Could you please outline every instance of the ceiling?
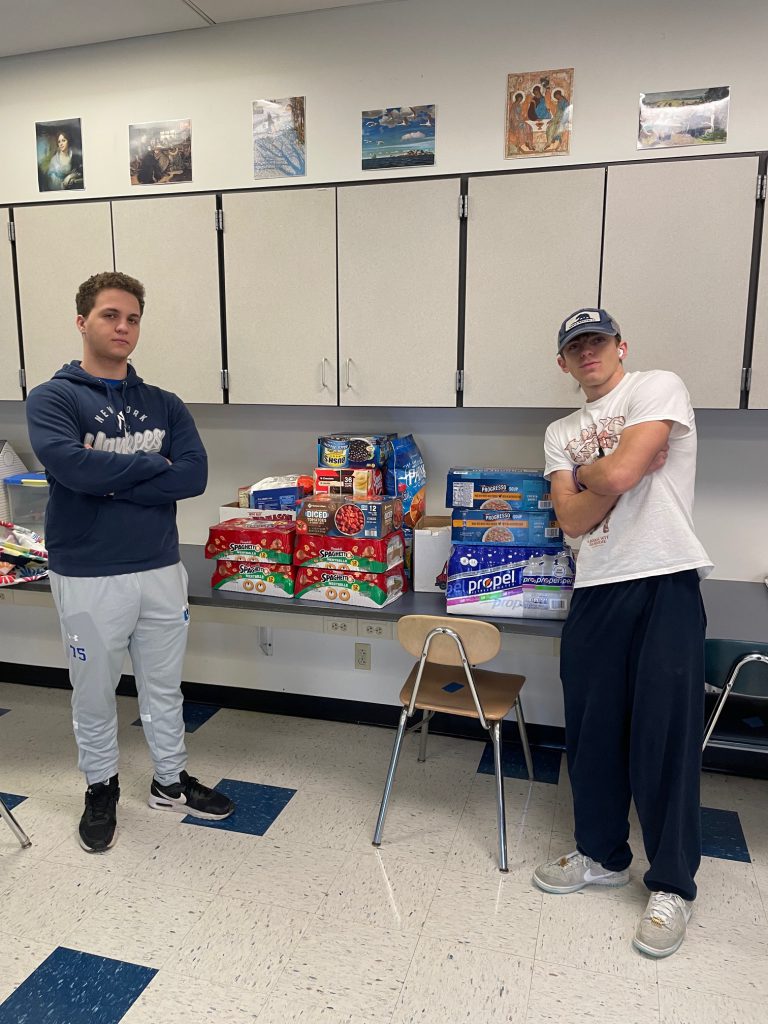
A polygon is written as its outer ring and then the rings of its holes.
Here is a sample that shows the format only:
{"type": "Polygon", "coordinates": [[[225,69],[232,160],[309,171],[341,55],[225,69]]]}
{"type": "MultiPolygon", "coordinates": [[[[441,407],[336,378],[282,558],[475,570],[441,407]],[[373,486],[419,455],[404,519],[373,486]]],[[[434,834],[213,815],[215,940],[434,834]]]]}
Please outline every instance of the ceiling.
{"type": "Polygon", "coordinates": [[[387,0],[65,0],[0,0],[0,57],[38,52],[95,43],[198,28],[229,22],[391,1],[387,0]]]}

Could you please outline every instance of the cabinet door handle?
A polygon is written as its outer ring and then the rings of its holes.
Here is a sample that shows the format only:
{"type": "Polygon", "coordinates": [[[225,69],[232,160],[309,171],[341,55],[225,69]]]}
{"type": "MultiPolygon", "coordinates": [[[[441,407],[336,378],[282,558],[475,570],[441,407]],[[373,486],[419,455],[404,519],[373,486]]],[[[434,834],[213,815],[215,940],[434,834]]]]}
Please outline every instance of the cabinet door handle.
{"type": "Polygon", "coordinates": [[[351,389],[350,376],[350,372],[351,358],[346,358],[345,379],[345,386],[347,390],[351,389]]]}
{"type": "Polygon", "coordinates": [[[327,388],[326,375],[326,364],[328,361],[326,357],[323,356],[321,366],[321,388],[327,388]]]}

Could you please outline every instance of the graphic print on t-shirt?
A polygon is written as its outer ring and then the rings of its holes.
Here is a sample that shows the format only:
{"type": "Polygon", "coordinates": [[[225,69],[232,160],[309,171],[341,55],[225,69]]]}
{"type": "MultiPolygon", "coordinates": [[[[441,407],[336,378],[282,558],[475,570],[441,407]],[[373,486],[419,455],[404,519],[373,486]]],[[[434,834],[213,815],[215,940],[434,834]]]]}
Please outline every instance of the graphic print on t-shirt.
{"type": "Polygon", "coordinates": [[[565,447],[565,454],[576,464],[586,464],[594,460],[598,455],[601,449],[604,453],[613,449],[618,445],[621,429],[625,422],[625,416],[604,417],[599,419],[599,426],[593,423],[587,428],[582,428],[579,437],[571,439],[565,447]]]}

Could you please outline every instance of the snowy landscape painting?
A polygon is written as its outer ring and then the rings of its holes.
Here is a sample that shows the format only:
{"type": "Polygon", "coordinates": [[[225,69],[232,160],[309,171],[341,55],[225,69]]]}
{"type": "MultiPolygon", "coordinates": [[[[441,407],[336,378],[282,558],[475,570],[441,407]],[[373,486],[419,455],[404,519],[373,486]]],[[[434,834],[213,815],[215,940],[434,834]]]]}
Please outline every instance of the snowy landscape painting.
{"type": "Polygon", "coordinates": [[[306,167],[305,97],[289,97],[282,99],[259,99],[253,102],[253,161],[255,179],[264,178],[306,175],[306,167]]]}

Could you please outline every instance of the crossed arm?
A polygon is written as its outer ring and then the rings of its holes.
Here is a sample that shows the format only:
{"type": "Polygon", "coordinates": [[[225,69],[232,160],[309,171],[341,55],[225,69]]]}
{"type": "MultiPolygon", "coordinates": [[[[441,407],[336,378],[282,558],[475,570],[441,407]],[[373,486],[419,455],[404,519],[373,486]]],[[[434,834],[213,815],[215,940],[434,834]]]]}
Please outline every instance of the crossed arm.
{"type": "Polygon", "coordinates": [[[635,487],[643,477],[656,471],[665,464],[668,452],[668,444],[672,420],[646,422],[629,427],[622,433],[619,445],[613,453],[588,465],[581,466],[578,472],[579,482],[588,489],[580,492],[574,482],[572,472],[565,470],[553,472],[551,478],[551,492],[557,518],[563,531],[571,537],[578,537],[589,531],[601,522],[623,494],[635,487]]]}

